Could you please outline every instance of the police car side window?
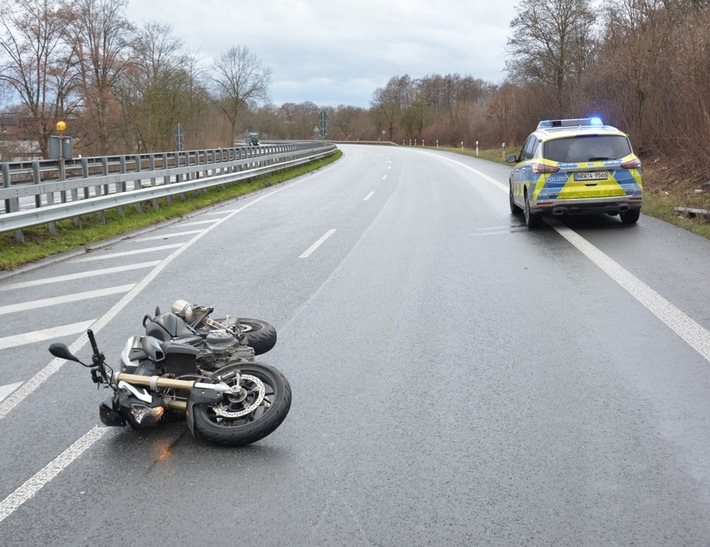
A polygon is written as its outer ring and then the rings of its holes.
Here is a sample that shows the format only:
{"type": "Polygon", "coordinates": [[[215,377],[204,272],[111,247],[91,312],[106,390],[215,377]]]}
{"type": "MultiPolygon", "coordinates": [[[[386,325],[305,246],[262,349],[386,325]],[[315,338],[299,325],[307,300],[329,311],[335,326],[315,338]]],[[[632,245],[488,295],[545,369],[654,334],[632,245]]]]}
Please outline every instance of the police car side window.
{"type": "Polygon", "coordinates": [[[521,160],[528,160],[532,158],[534,153],[535,147],[537,140],[533,135],[530,135],[526,141],[521,152],[521,160]]]}

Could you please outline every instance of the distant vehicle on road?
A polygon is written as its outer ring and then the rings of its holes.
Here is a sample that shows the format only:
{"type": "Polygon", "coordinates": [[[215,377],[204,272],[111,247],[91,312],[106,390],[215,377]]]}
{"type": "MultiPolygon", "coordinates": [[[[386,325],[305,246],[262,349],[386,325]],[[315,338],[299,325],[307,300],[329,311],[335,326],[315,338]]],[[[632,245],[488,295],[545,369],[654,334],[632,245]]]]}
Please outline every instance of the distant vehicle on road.
{"type": "Polygon", "coordinates": [[[543,215],[562,215],[600,213],[618,215],[624,224],[634,224],[639,220],[643,193],[640,161],[633,151],[628,136],[616,128],[605,125],[600,118],[575,119],[543,120],[524,142],[519,155],[511,154],[506,156],[506,162],[516,164],[509,177],[509,199],[511,212],[515,214],[523,213],[529,230],[541,225],[543,215]]]}
{"type": "Polygon", "coordinates": [[[245,136],[245,142],[247,145],[258,146],[259,144],[259,134],[255,132],[247,132],[245,136]]]}

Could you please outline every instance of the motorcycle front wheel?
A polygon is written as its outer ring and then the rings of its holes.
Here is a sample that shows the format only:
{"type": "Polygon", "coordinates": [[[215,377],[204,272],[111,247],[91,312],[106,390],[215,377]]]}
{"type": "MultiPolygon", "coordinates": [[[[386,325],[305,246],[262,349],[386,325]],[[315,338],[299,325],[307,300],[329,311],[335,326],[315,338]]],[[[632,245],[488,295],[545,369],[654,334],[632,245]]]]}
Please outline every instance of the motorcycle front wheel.
{"type": "Polygon", "coordinates": [[[224,446],[242,446],[258,441],[271,433],[282,423],[289,411],[291,403],[291,387],[282,373],[272,366],[261,363],[250,362],[243,364],[226,365],[215,372],[215,376],[223,377],[234,372],[238,373],[224,382],[235,388],[232,392],[224,395],[219,403],[195,405],[193,409],[195,434],[210,442],[224,446]]]}

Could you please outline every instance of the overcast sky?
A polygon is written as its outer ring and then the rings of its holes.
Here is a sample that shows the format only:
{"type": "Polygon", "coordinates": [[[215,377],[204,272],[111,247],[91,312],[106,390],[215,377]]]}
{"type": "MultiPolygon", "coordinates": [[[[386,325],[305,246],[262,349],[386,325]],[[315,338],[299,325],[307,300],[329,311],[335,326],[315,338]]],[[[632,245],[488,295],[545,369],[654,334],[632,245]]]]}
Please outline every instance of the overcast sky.
{"type": "Polygon", "coordinates": [[[436,74],[453,74],[468,75],[496,84],[504,80],[506,42],[518,0],[145,0],[129,0],[128,19],[139,26],[146,21],[167,22],[190,50],[207,62],[234,46],[245,46],[272,70],[270,97],[274,104],[312,102],[319,106],[350,106],[369,107],[375,88],[384,87],[391,77],[406,75],[415,78],[436,74]]]}

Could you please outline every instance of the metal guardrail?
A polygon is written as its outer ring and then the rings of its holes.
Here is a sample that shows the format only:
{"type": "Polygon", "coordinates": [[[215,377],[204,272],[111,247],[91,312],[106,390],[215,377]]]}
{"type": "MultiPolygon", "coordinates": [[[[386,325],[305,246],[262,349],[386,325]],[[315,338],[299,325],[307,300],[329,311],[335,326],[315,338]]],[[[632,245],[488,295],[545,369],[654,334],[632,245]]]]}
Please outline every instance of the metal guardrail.
{"type": "Polygon", "coordinates": [[[14,231],[40,224],[51,224],[59,220],[91,213],[101,213],[108,209],[154,200],[243,180],[323,158],[335,152],[336,145],[321,141],[310,141],[221,149],[68,159],[1,163],[2,183],[0,190],[0,202],[4,207],[0,212],[0,232],[14,231]]]}

